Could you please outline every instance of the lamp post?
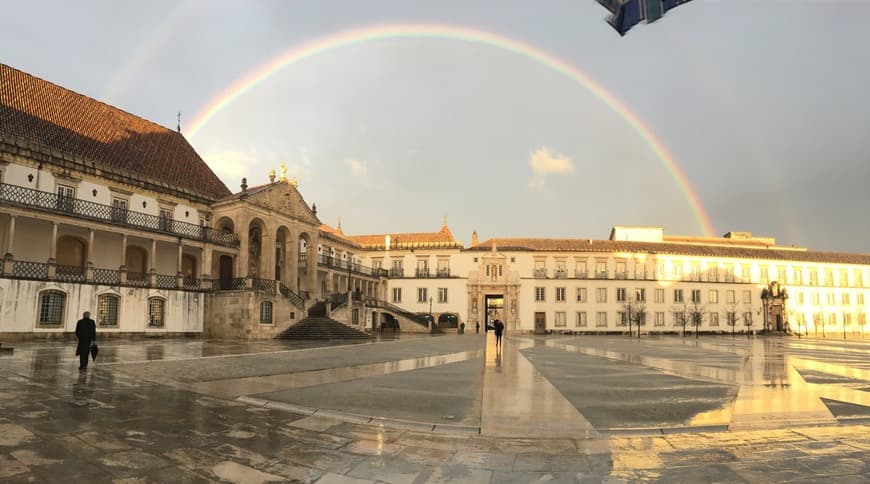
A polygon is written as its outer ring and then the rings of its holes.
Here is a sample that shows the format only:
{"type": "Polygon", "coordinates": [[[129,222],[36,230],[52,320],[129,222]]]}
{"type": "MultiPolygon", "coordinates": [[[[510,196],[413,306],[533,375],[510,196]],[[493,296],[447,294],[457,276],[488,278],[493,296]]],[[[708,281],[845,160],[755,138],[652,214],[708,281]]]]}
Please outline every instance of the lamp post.
{"type": "Polygon", "coordinates": [[[431,332],[433,320],[432,310],[433,298],[434,297],[430,296],[429,301],[429,315],[428,324],[430,332],[431,332]]]}

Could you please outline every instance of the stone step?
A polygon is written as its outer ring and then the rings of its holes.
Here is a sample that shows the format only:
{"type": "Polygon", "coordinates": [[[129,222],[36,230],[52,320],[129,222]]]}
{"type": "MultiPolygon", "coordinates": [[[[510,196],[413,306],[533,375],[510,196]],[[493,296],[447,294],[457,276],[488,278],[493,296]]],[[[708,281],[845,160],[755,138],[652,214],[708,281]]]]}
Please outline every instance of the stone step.
{"type": "Polygon", "coordinates": [[[315,316],[306,318],[282,332],[276,339],[367,339],[372,337],[367,333],[357,330],[337,321],[321,316],[315,316]]]}

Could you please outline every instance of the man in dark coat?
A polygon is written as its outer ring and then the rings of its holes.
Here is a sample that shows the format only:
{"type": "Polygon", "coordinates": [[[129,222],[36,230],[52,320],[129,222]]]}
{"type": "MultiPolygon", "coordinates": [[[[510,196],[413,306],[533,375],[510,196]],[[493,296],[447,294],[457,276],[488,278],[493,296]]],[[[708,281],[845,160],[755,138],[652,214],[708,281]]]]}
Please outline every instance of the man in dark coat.
{"type": "Polygon", "coordinates": [[[494,321],[494,330],[496,338],[496,344],[497,348],[501,346],[502,342],[502,334],[505,328],[504,324],[499,320],[494,321]]]}
{"type": "Polygon", "coordinates": [[[95,342],[96,336],[96,328],[95,321],[90,318],[90,312],[84,312],[83,317],[77,323],[75,332],[78,342],[76,353],[80,358],[80,370],[85,370],[88,365],[88,359],[91,345],[95,342]]]}

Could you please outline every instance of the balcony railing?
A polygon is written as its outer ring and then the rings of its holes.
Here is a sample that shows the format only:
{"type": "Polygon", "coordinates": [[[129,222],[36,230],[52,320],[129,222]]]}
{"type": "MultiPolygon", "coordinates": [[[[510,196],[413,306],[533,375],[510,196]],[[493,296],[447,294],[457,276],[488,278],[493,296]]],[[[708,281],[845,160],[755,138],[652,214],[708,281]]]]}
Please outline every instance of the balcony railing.
{"type": "Polygon", "coordinates": [[[0,204],[22,207],[45,212],[67,215],[160,233],[164,233],[189,239],[205,241],[230,246],[239,246],[239,237],[235,234],[185,222],[171,220],[166,218],[65,196],[4,183],[0,183],[0,204]]]}
{"type": "Polygon", "coordinates": [[[431,275],[428,268],[417,268],[415,272],[417,278],[427,278],[431,275]]]}
{"type": "Polygon", "coordinates": [[[401,278],[404,277],[404,269],[400,267],[394,267],[390,269],[389,273],[389,277],[401,278]]]}
{"type": "Polygon", "coordinates": [[[564,270],[556,270],[554,273],[554,277],[557,279],[566,279],[567,277],[567,272],[564,270]]]}
{"type": "Polygon", "coordinates": [[[547,270],[545,269],[535,269],[534,272],[534,277],[537,278],[547,278],[547,270]]]}
{"type": "MultiPolygon", "coordinates": [[[[125,283],[121,282],[122,270],[101,268],[85,269],[78,266],[54,265],[54,275],[51,279],[60,282],[69,282],[81,284],[89,284],[146,288],[151,287],[165,289],[195,291],[201,292],[214,290],[216,285],[211,279],[185,278],[181,287],[178,286],[178,280],[176,275],[156,274],[155,285],[151,285],[151,278],[149,274],[140,272],[126,272],[125,283]]],[[[44,281],[49,280],[51,264],[41,262],[20,260],[13,260],[11,271],[2,273],[1,277],[44,281]]]]}
{"type": "Polygon", "coordinates": [[[110,285],[120,285],[120,271],[118,270],[95,268],[93,271],[93,281],[95,284],[110,285]]]}
{"type": "Polygon", "coordinates": [[[29,279],[46,280],[48,277],[48,264],[44,263],[29,261],[21,261],[17,260],[13,262],[13,272],[10,276],[17,278],[29,279]]]}
{"type": "MultiPolygon", "coordinates": [[[[344,260],[332,256],[322,255],[318,255],[318,265],[333,269],[344,271],[366,276],[377,277],[383,277],[386,275],[384,270],[377,268],[362,265],[357,263],[344,260]]],[[[301,257],[300,253],[300,261],[302,261],[301,257]]]]}
{"type": "Polygon", "coordinates": [[[443,278],[447,278],[451,277],[450,270],[449,268],[438,268],[437,273],[438,277],[443,278]]]}
{"type": "MultiPolygon", "coordinates": [[[[177,276],[175,275],[160,274],[156,274],[156,287],[163,289],[174,289],[178,287],[177,276]]],[[[128,281],[129,279],[129,274],[128,275],[128,281]]]]}
{"type": "Polygon", "coordinates": [[[86,282],[86,274],[84,269],[78,266],[58,265],[56,267],[56,280],[63,282],[86,282]]]}

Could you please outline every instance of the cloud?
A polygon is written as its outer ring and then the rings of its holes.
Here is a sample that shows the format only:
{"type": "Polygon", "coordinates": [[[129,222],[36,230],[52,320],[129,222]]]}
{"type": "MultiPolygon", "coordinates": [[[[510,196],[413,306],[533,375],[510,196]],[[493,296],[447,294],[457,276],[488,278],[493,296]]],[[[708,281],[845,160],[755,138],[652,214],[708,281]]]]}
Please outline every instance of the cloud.
{"type": "Polygon", "coordinates": [[[242,177],[249,177],[253,168],[257,163],[256,153],[239,151],[219,151],[215,152],[205,152],[203,157],[215,173],[223,180],[228,183],[235,181],[240,181],[242,177]]]}
{"type": "Polygon", "coordinates": [[[344,162],[346,166],[350,169],[351,173],[361,181],[366,183],[368,179],[368,167],[366,163],[360,160],[356,159],[345,159],[344,162]]]}
{"type": "Polygon", "coordinates": [[[529,165],[532,171],[532,178],[529,183],[529,186],[534,189],[542,189],[546,181],[546,176],[553,174],[570,173],[574,173],[574,165],[572,159],[561,153],[555,152],[547,147],[542,147],[529,154],[529,165]]]}

